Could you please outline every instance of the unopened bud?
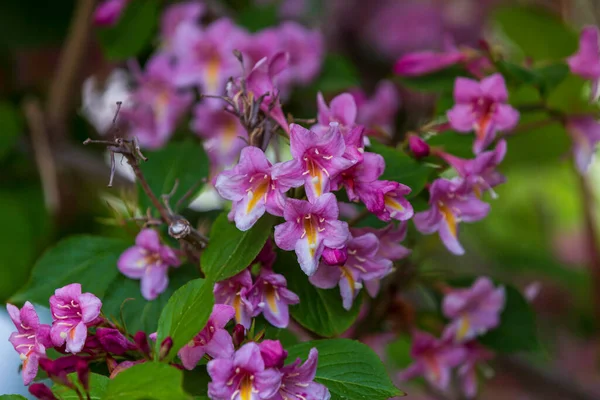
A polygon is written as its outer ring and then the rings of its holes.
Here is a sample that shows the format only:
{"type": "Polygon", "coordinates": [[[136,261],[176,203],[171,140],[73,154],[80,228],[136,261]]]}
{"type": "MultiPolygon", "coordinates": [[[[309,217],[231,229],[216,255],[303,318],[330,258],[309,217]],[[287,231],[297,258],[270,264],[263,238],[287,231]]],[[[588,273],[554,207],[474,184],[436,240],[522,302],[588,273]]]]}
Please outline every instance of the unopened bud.
{"type": "Polygon", "coordinates": [[[42,383],[35,383],[29,386],[29,393],[37,399],[42,400],[57,400],[57,399],[52,392],[51,389],[42,383]]]}
{"type": "Polygon", "coordinates": [[[428,144],[424,140],[418,136],[414,135],[409,135],[409,150],[413,153],[414,157],[418,159],[429,156],[430,152],[430,148],[428,144]]]}
{"type": "Polygon", "coordinates": [[[340,249],[336,249],[325,247],[322,254],[323,259],[326,264],[332,266],[336,266],[343,265],[347,260],[347,248],[345,247],[340,249]]]}
{"type": "Polygon", "coordinates": [[[134,336],[134,340],[139,350],[145,354],[148,355],[150,354],[150,349],[147,338],[146,333],[142,331],[138,331],[134,336]]]}
{"type": "Polygon", "coordinates": [[[284,362],[287,357],[287,351],[283,349],[283,348],[279,340],[263,340],[259,345],[261,355],[265,364],[265,368],[270,368],[275,367],[279,368],[283,367],[284,362]]]}
{"type": "Polygon", "coordinates": [[[166,337],[163,341],[160,346],[159,353],[159,360],[163,360],[169,353],[173,345],[173,341],[171,337],[166,337]]]}
{"type": "Polygon", "coordinates": [[[234,346],[237,348],[238,347],[242,344],[245,338],[245,329],[243,325],[239,324],[237,324],[234,328],[232,337],[234,346]]]}
{"type": "Polygon", "coordinates": [[[78,359],[75,365],[75,367],[78,378],[82,385],[85,391],[88,392],[89,390],[89,374],[90,372],[89,367],[86,361],[82,359],[78,359]]]}

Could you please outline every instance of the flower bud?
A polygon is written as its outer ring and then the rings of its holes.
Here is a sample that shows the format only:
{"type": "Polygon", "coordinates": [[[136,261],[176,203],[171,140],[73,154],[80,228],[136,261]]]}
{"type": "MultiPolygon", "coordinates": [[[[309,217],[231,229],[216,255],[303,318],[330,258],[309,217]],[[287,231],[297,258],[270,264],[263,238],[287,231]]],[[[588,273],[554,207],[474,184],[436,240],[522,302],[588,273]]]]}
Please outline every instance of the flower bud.
{"type": "Polygon", "coordinates": [[[134,336],[134,340],[139,350],[145,354],[149,355],[150,353],[150,349],[147,338],[146,333],[142,331],[138,331],[134,336]]]}
{"type": "Polygon", "coordinates": [[[426,157],[430,154],[430,148],[428,144],[424,140],[418,136],[414,135],[409,135],[409,148],[417,160],[421,158],[426,157]]]}
{"type": "Polygon", "coordinates": [[[51,389],[42,383],[35,383],[29,386],[29,393],[37,399],[42,400],[57,400],[57,399],[52,392],[51,389]]]}
{"type": "Polygon", "coordinates": [[[333,266],[342,265],[346,262],[347,258],[347,248],[345,247],[341,249],[336,249],[325,247],[322,254],[322,258],[327,265],[333,266]]]}
{"type": "Polygon", "coordinates": [[[159,360],[162,361],[169,353],[173,345],[173,341],[171,337],[166,337],[161,344],[159,351],[159,360]]]}
{"type": "Polygon", "coordinates": [[[75,365],[75,367],[78,378],[82,385],[85,391],[88,392],[89,390],[89,376],[90,370],[86,361],[82,359],[78,359],[75,365]]]}
{"type": "Polygon", "coordinates": [[[116,355],[123,355],[126,351],[135,349],[135,347],[132,343],[128,341],[126,337],[117,329],[111,328],[97,328],[96,335],[103,349],[107,352],[116,355]]]}
{"type": "Polygon", "coordinates": [[[239,324],[237,324],[234,328],[232,337],[234,346],[237,348],[241,345],[245,338],[245,329],[243,325],[239,324]]]}
{"type": "Polygon", "coordinates": [[[286,350],[284,350],[281,344],[278,340],[265,340],[259,344],[260,351],[266,368],[270,368],[275,367],[279,368],[283,367],[284,362],[288,354],[286,350]]]}

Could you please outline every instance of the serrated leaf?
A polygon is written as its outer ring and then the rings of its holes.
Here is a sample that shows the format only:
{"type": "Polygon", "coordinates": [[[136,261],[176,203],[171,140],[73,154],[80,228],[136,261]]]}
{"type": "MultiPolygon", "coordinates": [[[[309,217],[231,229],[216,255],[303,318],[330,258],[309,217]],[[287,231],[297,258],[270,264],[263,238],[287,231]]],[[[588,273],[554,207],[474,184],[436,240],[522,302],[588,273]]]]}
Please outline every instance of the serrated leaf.
{"type": "Polygon", "coordinates": [[[210,280],[196,279],[189,282],[180,288],[172,295],[160,316],[158,324],[156,347],[156,352],[157,358],[160,345],[166,337],[171,337],[173,341],[173,346],[170,352],[164,361],[169,361],[174,358],[178,350],[186,344],[199,332],[203,329],[212,311],[214,302],[213,289],[213,284],[210,280]]]}
{"type": "Polygon", "coordinates": [[[410,187],[412,191],[408,197],[414,197],[424,188],[428,180],[429,174],[433,171],[430,167],[416,161],[403,152],[394,148],[372,141],[369,150],[379,154],[384,158],[386,166],[384,173],[379,179],[399,182],[410,187]]]}
{"type": "Polygon", "coordinates": [[[319,352],[317,370],[315,380],[328,387],[333,399],[372,400],[386,400],[392,397],[404,394],[393,385],[379,357],[366,345],[359,342],[347,339],[333,339],[331,340],[320,340],[303,343],[288,348],[288,363],[298,357],[305,361],[311,348],[316,347],[319,352]]]}
{"type": "Polygon", "coordinates": [[[147,0],[143,1],[138,1],[128,2],[126,8],[115,26],[98,30],[98,37],[105,55],[109,60],[124,60],[138,55],[150,45],[152,38],[157,26],[160,5],[158,0],[147,0]]]}
{"type": "MultiPolygon", "coordinates": [[[[109,381],[109,377],[95,373],[91,373],[89,379],[89,392],[91,400],[101,400],[106,392],[109,381]]],[[[52,387],[52,391],[60,400],[80,400],[80,398],[76,391],[62,385],[54,384],[52,387]]],[[[83,389],[78,381],[76,373],[73,373],[69,375],[72,381],[76,383],[80,390],[84,390],[83,389]]]]}
{"type": "MultiPolygon", "coordinates": [[[[187,141],[178,143],[171,143],[158,151],[144,154],[148,157],[148,162],[143,162],[140,167],[150,187],[155,195],[159,197],[163,194],[169,194],[178,180],[177,190],[172,194],[172,207],[188,191],[195,188],[198,193],[201,188],[200,181],[208,176],[209,170],[209,163],[208,158],[201,145],[193,141],[187,141]]],[[[144,210],[151,206],[150,201],[140,188],[139,192],[140,206],[144,210]]],[[[190,195],[183,207],[187,206],[195,197],[190,195]]]]}
{"type": "Polygon", "coordinates": [[[73,236],[60,241],[57,245],[46,251],[37,262],[33,269],[31,279],[23,289],[10,298],[10,302],[21,303],[28,300],[38,304],[45,304],[56,289],[71,283],[80,283],[84,292],[90,292],[103,299],[107,289],[119,272],[116,264],[119,256],[131,243],[118,239],[90,236],[73,236]]]}
{"type": "Polygon", "coordinates": [[[210,242],[202,254],[200,264],[207,277],[215,282],[234,276],[249,266],[265,244],[273,229],[274,217],[267,214],[261,217],[251,229],[242,232],[232,223],[227,219],[227,213],[223,212],[215,221],[211,229],[210,242]]]}
{"type": "Polygon", "coordinates": [[[293,252],[287,252],[279,251],[274,269],[287,278],[288,289],[297,294],[300,299],[299,304],[290,306],[290,312],[293,318],[304,327],[324,337],[331,337],[341,334],[351,327],[359,313],[362,296],[358,296],[354,301],[353,307],[348,311],[343,308],[339,289],[335,288],[326,290],[317,288],[310,283],[307,277],[301,269],[293,252]]]}
{"type": "Polygon", "coordinates": [[[162,363],[146,362],[127,369],[117,375],[114,379],[110,380],[107,390],[102,400],[134,400],[138,399],[169,400],[186,400],[190,398],[182,389],[183,379],[183,372],[175,367],[162,363]]]}

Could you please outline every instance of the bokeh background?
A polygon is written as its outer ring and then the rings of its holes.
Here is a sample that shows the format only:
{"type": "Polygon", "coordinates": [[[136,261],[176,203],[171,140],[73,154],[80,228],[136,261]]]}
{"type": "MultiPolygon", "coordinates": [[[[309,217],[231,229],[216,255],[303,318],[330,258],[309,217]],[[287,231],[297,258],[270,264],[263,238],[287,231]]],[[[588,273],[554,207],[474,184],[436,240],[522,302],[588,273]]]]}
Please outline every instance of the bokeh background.
{"type": "MultiPolygon", "coordinates": [[[[89,17],[96,3],[91,0],[62,0],[58,1],[2,0],[0,7],[0,298],[4,302],[27,282],[32,266],[43,251],[65,236],[80,233],[104,233],[127,236],[108,222],[111,215],[106,198],[130,194],[133,184],[121,175],[112,189],[106,187],[109,169],[103,151],[82,146],[83,139],[98,136],[81,107],[83,81],[93,76],[101,83],[115,67],[125,66],[124,61],[110,61],[106,49],[125,52],[132,48],[141,48],[141,54],[150,55],[157,19],[152,0],[131,0],[141,4],[135,22],[114,33],[95,28],[89,17]]],[[[588,250],[589,224],[599,225],[597,217],[584,214],[585,199],[594,203],[587,209],[598,210],[600,190],[600,164],[594,164],[590,173],[592,196],[583,196],[581,181],[569,158],[570,139],[559,125],[552,125],[521,130],[510,138],[508,155],[501,167],[509,182],[498,189],[490,216],[480,223],[465,226],[461,234],[468,255],[453,257],[441,246],[436,236],[421,238],[419,253],[429,255],[420,267],[438,276],[489,275],[536,293],[532,300],[537,316],[540,346],[536,352],[500,358],[492,365],[494,377],[486,385],[480,399],[600,399],[600,324],[595,316],[593,274],[590,266],[595,255],[588,250]]],[[[477,46],[482,38],[526,62],[531,53],[560,57],[574,53],[578,28],[600,22],[600,0],[505,1],[497,0],[206,0],[210,7],[229,15],[252,31],[284,19],[294,19],[322,30],[329,53],[316,84],[299,89],[286,109],[303,116],[314,116],[316,90],[332,94],[347,88],[360,86],[369,93],[380,79],[390,77],[394,60],[410,51],[441,48],[449,35],[460,45],[477,46]],[[513,38],[520,37],[527,48],[515,46],[513,38]],[[565,29],[572,31],[572,36],[565,37],[565,29]]],[[[402,99],[396,127],[400,136],[428,121],[442,101],[435,90],[425,93],[398,83],[402,99]]],[[[13,326],[3,308],[0,315],[0,393],[26,393],[17,374],[20,359],[7,340],[13,326]]],[[[436,398],[407,388],[413,398],[436,398]]]]}

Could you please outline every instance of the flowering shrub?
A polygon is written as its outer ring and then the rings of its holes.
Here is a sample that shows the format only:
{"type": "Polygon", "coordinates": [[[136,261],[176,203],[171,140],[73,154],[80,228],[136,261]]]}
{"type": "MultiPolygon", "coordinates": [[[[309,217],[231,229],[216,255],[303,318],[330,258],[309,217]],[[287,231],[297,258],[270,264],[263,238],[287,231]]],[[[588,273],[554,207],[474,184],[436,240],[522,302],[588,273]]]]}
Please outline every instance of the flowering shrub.
{"type": "MultiPolygon", "coordinates": [[[[499,277],[447,276],[427,269],[427,259],[439,243],[445,256],[481,251],[464,239],[464,224],[485,224],[497,200],[499,186],[512,184],[499,169],[511,154],[513,140],[541,124],[556,124],[571,140],[573,161],[584,182],[600,135],[597,100],[600,75],[599,30],[588,26],[582,31],[578,50],[560,57],[522,57],[485,40],[473,45],[447,43],[442,51],[408,51],[387,66],[387,78],[374,82],[371,96],[356,83],[326,87],[343,69],[337,67],[321,30],[290,21],[249,28],[215,4],[192,1],[171,3],[107,0],[98,5],[93,15],[107,58],[129,59],[126,70],[115,70],[106,82],[119,96],[113,102],[89,80],[84,87],[84,113],[101,137],[84,141],[106,152],[110,160],[109,187],[127,171],[137,187],[108,202],[114,215],[109,222],[119,228],[113,236],[76,236],[62,240],[40,257],[27,284],[11,298],[7,308],[16,330],[9,339],[22,361],[22,379],[32,395],[40,399],[86,398],[256,400],[390,399],[411,391],[413,382],[441,396],[452,394],[474,399],[488,365],[504,353],[534,350],[538,345],[534,316],[526,295],[499,277]],[[400,87],[436,92],[430,115],[410,128],[397,116],[401,103],[415,94],[400,87]],[[125,50],[109,38],[143,23],[136,18],[147,6],[152,9],[152,21],[160,27],[158,37],[125,50]],[[33,304],[50,307],[51,325],[41,323],[33,304]],[[423,293],[407,295],[416,287],[423,293]],[[210,193],[218,199],[208,205],[210,193]]],[[[382,41],[377,46],[392,51],[394,44],[382,41]]]]}

